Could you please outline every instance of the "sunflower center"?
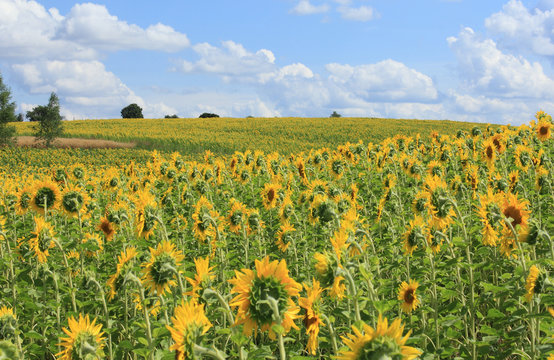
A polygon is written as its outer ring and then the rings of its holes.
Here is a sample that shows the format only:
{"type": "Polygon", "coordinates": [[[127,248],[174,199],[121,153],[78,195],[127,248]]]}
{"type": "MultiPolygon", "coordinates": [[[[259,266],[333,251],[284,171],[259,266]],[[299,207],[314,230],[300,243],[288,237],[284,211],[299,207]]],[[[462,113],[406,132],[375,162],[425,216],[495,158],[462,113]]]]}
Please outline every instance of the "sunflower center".
{"type": "Polygon", "coordinates": [[[495,145],[496,149],[500,150],[501,148],[501,144],[499,140],[495,138],[494,140],[493,138],[493,144],[495,145]]]}
{"type": "Polygon", "coordinates": [[[504,213],[505,217],[510,218],[512,219],[511,225],[515,228],[516,225],[521,224],[523,220],[521,210],[518,208],[512,205],[511,205],[504,209],[503,213],[504,213]]]}
{"type": "Polygon", "coordinates": [[[279,280],[272,276],[261,278],[257,277],[253,280],[249,300],[250,304],[249,309],[250,316],[259,324],[271,324],[273,321],[273,310],[267,301],[270,296],[277,301],[279,313],[282,314],[285,310],[287,306],[287,293],[285,287],[279,280]]]}
{"type": "Polygon", "coordinates": [[[238,211],[235,211],[230,217],[230,221],[232,225],[237,226],[241,224],[242,220],[242,216],[243,216],[242,212],[238,211]]]}
{"type": "Polygon", "coordinates": [[[268,202],[272,202],[275,198],[275,191],[272,187],[272,189],[269,189],[267,193],[267,198],[268,202]]]}
{"type": "Polygon", "coordinates": [[[73,191],[64,195],[62,199],[62,204],[65,210],[71,213],[77,213],[80,208],[82,207],[83,201],[83,196],[79,193],[75,191],[73,191]]]}
{"type": "Polygon", "coordinates": [[[169,281],[173,278],[175,265],[176,265],[175,259],[169,254],[163,253],[156,257],[151,267],[150,274],[155,283],[159,285],[162,285],[169,281]]]}
{"type": "Polygon", "coordinates": [[[56,199],[56,195],[53,189],[52,189],[48,187],[41,187],[37,192],[34,199],[35,205],[40,208],[44,209],[46,205],[48,208],[52,207],[56,199]]]}
{"type": "Polygon", "coordinates": [[[413,302],[415,299],[414,289],[411,289],[411,288],[407,290],[406,291],[404,295],[404,301],[409,304],[413,303],[413,302]]]}
{"type": "Polygon", "coordinates": [[[107,220],[103,220],[105,221],[102,221],[99,227],[104,233],[104,234],[108,236],[112,234],[114,230],[113,229],[110,222],[107,220]]]}
{"type": "Polygon", "coordinates": [[[493,158],[494,152],[492,147],[491,146],[487,146],[486,151],[486,156],[490,161],[493,158]]]}
{"type": "Polygon", "coordinates": [[[542,135],[547,135],[549,127],[547,126],[542,126],[540,127],[539,128],[539,134],[542,135]]]}

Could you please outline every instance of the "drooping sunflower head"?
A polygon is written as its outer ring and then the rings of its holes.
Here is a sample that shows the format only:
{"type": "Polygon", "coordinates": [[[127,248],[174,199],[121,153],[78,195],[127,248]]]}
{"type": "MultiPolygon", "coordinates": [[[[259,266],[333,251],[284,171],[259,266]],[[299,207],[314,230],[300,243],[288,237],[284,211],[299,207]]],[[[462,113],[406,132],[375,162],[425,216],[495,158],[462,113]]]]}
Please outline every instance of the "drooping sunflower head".
{"type": "Polygon", "coordinates": [[[427,242],[433,253],[436,254],[440,252],[441,247],[445,240],[449,239],[448,238],[445,233],[433,227],[431,227],[428,234],[427,242]]]}
{"type": "Polygon", "coordinates": [[[59,346],[62,346],[62,351],[55,356],[62,360],[90,360],[103,359],[105,355],[103,351],[105,339],[101,331],[102,325],[96,323],[96,319],[90,321],[89,316],[84,316],[80,313],[78,320],[71,316],[68,320],[69,329],[64,327],[63,330],[67,337],[61,337],[59,346]]]}
{"type": "Polygon", "coordinates": [[[453,206],[449,198],[447,185],[443,180],[436,176],[428,176],[425,181],[425,188],[429,195],[429,200],[430,208],[433,218],[433,223],[437,228],[442,229],[449,225],[452,220],[452,216],[454,215],[453,206]]]}
{"type": "Polygon", "coordinates": [[[289,193],[287,193],[284,198],[279,209],[279,215],[280,217],[282,222],[287,221],[293,215],[294,211],[294,206],[289,193]]]}
{"type": "Polygon", "coordinates": [[[420,302],[416,294],[416,291],[419,285],[417,281],[411,280],[408,283],[404,281],[400,286],[398,292],[398,300],[402,301],[401,306],[402,311],[409,314],[410,313],[417,308],[420,302]]]}
{"type": "Polygon", "coordinates": [[[517,145],[514,154],[515,164],[521,171],[526,172],[532,164],[533,163],[531,153],[532,155],[532,149],[524,145],[517,145]]]}
{"type": "Polygon", "coordinates": [[[34,185],[34,189],[33,194],[31,200],[31,205],[36,212],[43,214],[47,210],[53,209],[57,209],[61,201],[61,193],[59,189],[57,184],[51,181],[39,181],[34,185]]]}
{"type": "Polygon", "coordinates": [[[111,240],[115,234],[115,230],[114,226],[106,217],[102,217],[99,224],[98,225],[98,229],[102,231],[105,235],[106,241],[111,241],[111,240]]]}
{"type": "Polygon", "coordinates": [[[529,200],[519,200],[517,195],[509,193],[505,198],[502,205],[502,212],[505,218],[509,220],[513,228],[517,230],[516,227],[522,228],[526,228],[528,224],[529,215],[530,211],[527,208],[529,204],[529,200]]]}
{"type": "Polygon", "coordinates": [[[491,246],[496,246],[498,238],[498,228],[502,223],[502,212],[501,212],[499,195],[492,192],[492,189],[489,188],[487,194],[480,195],[480,205],[477,211],[478,215],[480,216],[483,227],[481,232],[483,236],[482,241],[484,245],[491,246]]]}
{"type": "Polygon", "coordinates": [[[23,215],[28,211],[31,206],[31,202],[33,198],[33,189],[28,186],[24,186],[17,192],[16,197],[15,204],[15,208],[17,215],[23,215]]]}
{"type": "Polygon", "coordinates": [[[82,242],[85,248],[85,252],[87,256],[92,257],[97,256],[103,249],[103,242],[101,237],[97,234],[85,233],[84,238],[83,236],[82,242]]]}
{"type": "Polygon", "coordinates": [[[196,359],[194,352],[194,345],[200,343],[202,336],[213,326],[204,313],[204,304],[198,304],[195,300],[191,300],[185,303],[183,299],[181,304],[175,308],[174,315],[171,319],[172,326],[166,325],[166,327],[169,331],[175,344],[170,347],[171,350],[176,352],[175,360],[181,360],[196,359]]]}
{"type": "Polygon", "coordinates": [[[0,340],[10,339],[14,336],[15,332],[17,319],[11,307],[4,306],[0,308],[0,340]]]}
{"type": "Polygon", "coordinates": [[[296,230],[293,225],[292,225],[286,220],[280,227],[279,231],[277,232],[276,237],[277,238],[276,243],[280,251],[285,252],[293,241],[294,234],[296,230]]]}
{"type": "Polygon", "coordinates": [[[247,215],[247,234],[251,234],[252,233],[260,230],[264,227],[264,223],[261,219],[261,217],[258,210],[256,209],[249,209],[247,215]]]}
{"type": "Polygon", "coordinates": [[[144,284],[151,294],[162,295],[166,292],[171,292],[171,287],[176,285],[176,273],[184,257],[181,251],[175,249],[175,245],[168,241],[162,241],[155,249],[150,247],[150,253],[151,257],[149,262],[144,265],[144,274],[143,278],[144,284]]]}
{"type": "Polygon", "coordinates": [[[305,162],[302,156],[298,156],[296,159],[295,164],[295,166],[298,172],[299,177],[301,178],[303,182],[307,183],[307,179],[305,162]]]}
{"type": "Polygon", "coordinates": [[[335,219],[337,216],[335,209],[335,204],[325,195],[316,195],[310,205],[309,214],[309,219],[312,224],[319,222],[323,224],[327,223],[335,219]]]}
{"type": "Polygon", "coordinates": [[[39,263],[45,263],[49,254],[49,250],[55,246],[54,239],[54,232],[51,224],[47,222],[41,217],[34,217],[34,221],[35,225],[33,232],[31,232],[31,237],[29,240],[29,247],[36,257],[39,263]]]}
{"type": "Polygon", "coordinates": [[[293,302],[292,297],[297,297],[301,289],[301,285],[289,277],[288,271],[285,260],[269,262],[269,256],[263,259],[255,261],[255,270],[244,269],[235,273],[235,278],[228,281],[233,285],[231,293],[236,294],[229,305],[238,308],[236,324],[244,324],[244,334],[250,335],[253,330],[269,331],[270,338],[275,339],[275,333],[272,329],[273,325],[281,325],[287,333],[291,327],[297,328],[293,321],[298,317],[299,307],[293,302]],[[274,303],[282,320],[281,324],[276,324],[274,310],[270,303],[274,303]]]}
{"type": "Polygon", "coordinates": [[[383,318],[379,315],[376,330],[369,325],[363,324],[361,330],[354,326],[352,327],[353,333],[342,338],[344,343],[348,348],[348,350],[341,350],[336,358],[339,360],[355,360],[378,359],[405,360],[410,360],[415,359],[422,353],[418,349],[404,345],[408,340],[411,330],[403,337],[404,326],[399,318],[393,321],[389,326],[387,318],[383,318]]]}
{"type": "Polygon", "coordinates": [[[304,286],[306,293],[306,297],[299,298],[299,306],[304,309],[304,316],[303,320],[308,338],[306,349],[311,355],[315,355],[318,345],[318,337],[320,326],[324,326],[321,316],[320,301],[321,303],[321,295],[324,289],[322,288],[317,280],[312,279],[312,287],[305,283],[304,286]]]}
{"type": "Polygon", "coordinates": [[[343,159],[340,155],[336,154],[329,162],[329,166],[331,175],[337,180],[341,178],[346,170],[347,166],[346,162],[343,159]]]}
{"type": "Polygon", "coordinates": [[[494,167],[494,164],[496,160],[496,147],[494,143],[492,138],[490,138],[483,142],[483,146],[482,157],[486,162],[489,168],[489,169],[494,167]]]}
{"type": "Polygon", "coordinates": [[[127,213],[128,213],[128,208],[127,204],[122,201],[116,201],[111,203],[106,206],[105,213],[106,218],[109,222],[118,226],[124,222],[129,220],[127,213]]]}
{"type": "Polygon", "coordinates": [[[192,286],[192,290],[187,294],[194,297],[199,297],[204,289],[208,287],[210,282],[215,278],[215,275],[212,270],[213,270],[214,266],[210,267],[209,264],[209,257],[204,258],[194,258],[196,273],[194,279],[186,277],[186,279],[192,286]]]}

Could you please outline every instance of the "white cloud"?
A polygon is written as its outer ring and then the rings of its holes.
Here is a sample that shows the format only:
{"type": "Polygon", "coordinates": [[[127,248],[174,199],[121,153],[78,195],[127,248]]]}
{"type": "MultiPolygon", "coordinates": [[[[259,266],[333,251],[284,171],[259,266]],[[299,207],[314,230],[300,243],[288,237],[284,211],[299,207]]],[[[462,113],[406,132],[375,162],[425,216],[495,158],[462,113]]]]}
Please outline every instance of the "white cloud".
{"type": "Polygon", "coordinates": [[[364,22],[372,20],[378,15],[371,6],[366,6],[364,5],[356,8],[354,7],[341,6],[337,9],[343,19],[347,20],[364,22]]]}
{"type": "Polygon", "coordinates": [[[290,12],[294,14],[301,15],[308,15],[327,12],[329,10],[329,6],[326,4],[319,5],[315,5],[311,4],[309,0],[302,0],[298,2],[298,3],[290,12]]]}
{"type": "Polygon", "coordinates": [[[364,101],[373,102],[379,101],[398,102],[409,102],[418,101],[425,102],[437,100],[437,91],[434,86],[432,79],[426,75],[408,67],[402,63],[388,59],[375,64],[371,64],[355,66],[338,64],[333,63],[326,65],[326,70],[330,73],[329,80],[343,91],[348,93],[364,101]]]}
{"type": "Polygon", "coordinates": [[[532,12],[524,6],[522,2],[518,0],[510,0],[503,8],[500,12],[495,13],[485,20],[485,24],[489,32],[499,37],[498,43],[503,46],[517,50],[529,51],[536,54],[546,56],[554,56],[554,17],[553,0],[548,4],[543,1],[541,6],[544,10],[537,8],[532,12]]]}
{"type": "Polygon", "coordinates": [[[451,37],[447,39],[458,60],[458,64],[462,78],[463,84],[467,89],[484,95],[509,98],[550,98],[554,87],[554,81],[546,76],[540,63],[536,62],[532,63],[520,56],[519,57],[501,52],[494,41],[490,39],[481,40],[471,28],[464,28],[457,37],[451,37]]]}
{"type": "Polygon", "coordinates": [[[189,73],[212,73],[221,75],[232,76],[254,74],[271,71],[273,70],[274,66],[275,57],[271,51],[264,49],[259,50],[254,53],[247,51],[243,46],[232,41],[224,41],[221,48],[205,43],[201,43],[193,46],[193,50],[200,56],[199,60],[193,63],[183,59],[174,70],[189,73]]]}
{"type": "Polygon", "coordinates": [[[0,59],[14,59],[44,58],[51,60],[70,60],[74,59],[87,60],[98,59],[100,51],[112,51],[132,49],[138,49],[164,51],[170,52],[179,50],[189,46],[189,40],[185,34],[179,33],[170,27],[162,24],[156,24],[144,29],[138,26],[122,21],[110,14],[104,6],[90,3],[78,4],[73,7],[67,16],[62,16],[56,8],[47,10],[40,4],[34,1],[20,0],[0,0],[0,59]]]}

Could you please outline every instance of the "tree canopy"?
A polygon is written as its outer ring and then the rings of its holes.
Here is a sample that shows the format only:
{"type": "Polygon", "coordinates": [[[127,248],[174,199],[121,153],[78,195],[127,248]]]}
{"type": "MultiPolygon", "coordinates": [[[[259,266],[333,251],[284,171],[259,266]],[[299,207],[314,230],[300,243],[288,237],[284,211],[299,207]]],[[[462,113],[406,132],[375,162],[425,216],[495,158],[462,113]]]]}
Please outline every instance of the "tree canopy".
{"type": "Polygon", "coordinates": [[[27,112],[27,118],[31,121],[37,122],[35,129],[35,137],[39,140],[44,141],[47,147],[50,147],[52,143],[55,139],[63,134],[63,127],[62,118],[60,114],[60,105],[58,96],[53,92],[52,92],[47,106],[38,106],[27,112]]]}
{"type": "Polygon", "coordinates": [[[15,113],[16,106],[15,102],[11,102],[11,92],[9,88],[4,84],[0,73],[0,146],[6,145],[14,143],[15,127],[11,126],[8,126],[8,123],[17,121],[17,117],[15,113]]]}
{"type": "Polygon", "coordinates": [[[135,103],[133,103],[121,109],[121,114],[122,118],[143,118],[142,108],[135,103]]]}

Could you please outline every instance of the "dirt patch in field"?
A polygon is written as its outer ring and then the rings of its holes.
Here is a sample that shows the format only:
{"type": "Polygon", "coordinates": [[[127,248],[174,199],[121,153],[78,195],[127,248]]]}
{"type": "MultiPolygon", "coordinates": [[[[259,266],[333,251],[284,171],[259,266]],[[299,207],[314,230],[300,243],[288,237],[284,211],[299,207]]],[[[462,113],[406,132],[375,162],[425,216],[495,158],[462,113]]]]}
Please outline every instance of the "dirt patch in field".
{"type": "MultiPolygon", "coordinates": [[[[136,146],[136,144],[131,142],[118,142],[109,140],[97,139],[68,138],[67,138],[57,138],[52,144],[53,147],[62,148],[84,148],[88,149],[97,148],[132,148],[136,146]]],[[[36,142],[34,137],[30,136],[17,136],[17,145],[29,147],[44,148],[43,142],[36,142]]]]}

